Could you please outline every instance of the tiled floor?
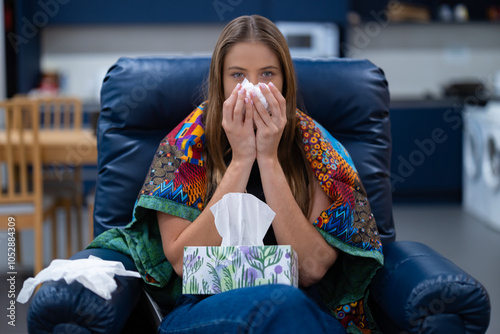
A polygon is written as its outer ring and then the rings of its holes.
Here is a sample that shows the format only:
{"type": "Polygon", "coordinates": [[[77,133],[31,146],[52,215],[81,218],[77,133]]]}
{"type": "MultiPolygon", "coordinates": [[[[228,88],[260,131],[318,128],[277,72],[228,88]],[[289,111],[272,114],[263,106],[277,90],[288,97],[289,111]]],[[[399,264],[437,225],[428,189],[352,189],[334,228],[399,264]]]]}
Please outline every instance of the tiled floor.
{"type": "MultiPolygon", "coordinates": [[[[418,241],[427,244],[465,270],[482,283],[490,295],[492,310],[491,322],[487,334],[496,334],[500,333],[500,269],[500,233],[493,230],[462,211],[460,205],[395,205],[394,213],[397,229],[397,239],[418,241]]],[[[12,327],[7,324],[8,319],[3,314],[0,323],[0,333],[7,334],[27,333],[26,326],[26,319],[27,305],[16,304],[16,326],[12,327]]],[[[0,310],[5,313],[9,301],[5,275],[6,271],[2,268],[0,275],[1,282],[0,287],[0,310]]],[[[29,267],[20,267],[16,279],[18,292],[21,287],[22,283],[29,273],[29,267]]],[[[28,254],[31,250],[27,247],[30,243],[30,236],[26,234],[24,254],[28,254]]],[[[0,244],[3,250],[3,238],[0,244]]]]}

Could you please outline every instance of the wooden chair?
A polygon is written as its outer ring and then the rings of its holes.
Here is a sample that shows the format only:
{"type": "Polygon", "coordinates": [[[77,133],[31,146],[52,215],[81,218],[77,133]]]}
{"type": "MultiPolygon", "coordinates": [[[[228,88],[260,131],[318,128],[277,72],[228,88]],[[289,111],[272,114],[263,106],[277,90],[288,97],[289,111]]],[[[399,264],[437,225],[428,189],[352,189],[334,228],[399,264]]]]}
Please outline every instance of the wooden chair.
{"type": "Polygon", "coordinates": [[[21,246],[19,237],[22,230],[27,229],[34,229],[34,274],[38,273],[43,267],[44,242],[43,233],[43,223],[48,216],[54,214],[54,204],[50,197],[44,196],[43,187],[41,152],[38,138],[39,134],[39,115],[35,110],[33,101],[12,99],[5,101],[0,101],[0,113],[3,117],[3,125],[0,134],[0,162],[1,168],[0,217],[2,229],[9,228],[9,236],[15,236],[16,243],[15,251],[19,256],[21,246]]]}
{"type": "MultiPolygon", "coordinates": [[[[76,231],[77,247],[78,251],[82,249],[82,206],[83,208],[82,170],[81,166],[75,166],[69,163],[52,163],[49,165],[44,165],[43,172],[44,186],[49,193],[55,198],[56,204],[56,210],[60,208],[64,209],[66,226],[66,257],[68,258],[75,252],[72,248],[73,232],[76,231]],[[72,229],[72,207],[74,206],[76,210],[76,229],[72,229]]],[[[52,131],[67,130],[80,131],[82,128],[82,103],[80,99],[71,97],[39,97],[34,99],[35,107],[40,114],[41,131],[52,131]]],[[[53,254],[58,255],[57,244],[53,243],[53,254]]],[[[56,226],[52,230],[56,238],[56,226]]]]}
{"type": "Polygon", "coordinates": [[[94,226],[93,217],[94,212],[95,196],[95,188],[87,195],[86,199],[88,228],[88,243],[90,243],[94,238],[94,226]]]}

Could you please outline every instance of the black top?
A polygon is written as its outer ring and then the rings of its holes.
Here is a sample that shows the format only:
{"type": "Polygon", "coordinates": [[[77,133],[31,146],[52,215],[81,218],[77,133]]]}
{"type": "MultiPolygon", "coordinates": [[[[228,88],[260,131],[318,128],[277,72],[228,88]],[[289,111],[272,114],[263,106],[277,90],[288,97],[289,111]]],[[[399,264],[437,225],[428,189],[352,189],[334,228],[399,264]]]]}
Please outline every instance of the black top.
{"type": "MultiPolygon", "coordinates": [[[[259,170],[258,165],[256,162],[253,164],[247,187],[247,193],[251,194],[255,196],[262,201],[266,203],[259,170]]],[[[277,245],[277,242],[274,233],[272,225],[271,225],[265,236],[263,241],[265,245],[277,245]]]]}
{"type": "MultiPolygon", "coordinates": [[[[253,195],[262,201],[266,202],[261,180],[259,168],[257,162],[254,162],[249,178],[248,184],[247,185],[246,192],[253,195]]],[[[277,243],[272,226],[271,225],[265,236],[263,240],[264,245],[277,245],[277,243]]],[[[230,162],[232,157],[232,153],[230,151],[225,157],[226,166],[230,162]]]]}

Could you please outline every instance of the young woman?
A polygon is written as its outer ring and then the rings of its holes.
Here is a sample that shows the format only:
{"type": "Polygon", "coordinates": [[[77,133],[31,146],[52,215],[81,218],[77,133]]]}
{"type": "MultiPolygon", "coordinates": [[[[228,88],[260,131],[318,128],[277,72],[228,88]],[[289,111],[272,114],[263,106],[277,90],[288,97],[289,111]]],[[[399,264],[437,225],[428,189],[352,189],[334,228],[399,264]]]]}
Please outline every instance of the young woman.
{"type": "Polygon", "coordinates": [[[365,192],[350,158],[342,145],[296,106],[296,87],[294,69],[285,38],[271,21],[259,16],[244,16],[234,20],[225,27],[215,47],[209,74],[207,101],[198,107],[161,142],[136,203],[134,221],[124,230],[111,230],[99,236],[90,246],[112,248],[132,256],[146,283],[146,287],[168,313],[161,326],[159,333],[235,333],[239,332],[266,333],[288,332],[297,333],[344,333],[347,327],[353,332],[367,333],[375,328],[366,306],[366,290],[372,276],[383,263],[381,245],[365,192]],[[185,246],[219,246],[221,242],[210,208],[226,194],[247,191],[265,201],[276,214],[265,240],[266,244],[291,245],[298,255],[300,289],[279,285],[237,289],[203,298],[188,295],[180,296],[180,279],[182,275],[183,251],[185,246]],[[269,105],[267,110],[255,94],[248,96],[240,83],[246,78],[254,84],[261,83],[260,88],[269,105]]]}

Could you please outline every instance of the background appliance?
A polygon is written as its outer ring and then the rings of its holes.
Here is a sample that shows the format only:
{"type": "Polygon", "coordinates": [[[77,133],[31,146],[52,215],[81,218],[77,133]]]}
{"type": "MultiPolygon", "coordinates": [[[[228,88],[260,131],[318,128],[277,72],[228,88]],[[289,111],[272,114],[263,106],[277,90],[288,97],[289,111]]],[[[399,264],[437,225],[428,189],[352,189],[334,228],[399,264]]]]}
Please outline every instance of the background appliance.
{"type": "Polygon", "coordinates": [[[463,207],[465,211],[475,216],[495,229],[500,231],[500,101],[490,101],[485,107],[466,107],[464,111],[463,164],[463,207]]]}
{"type": "Polygon", "coordinates": [[[300,22],[278,22],[275,23],[287,40],[291,55],[295,57],[338,57],[340,48],[339,40],[340,38],[339,28],[336,24],[330,23],[300,22]]]}

